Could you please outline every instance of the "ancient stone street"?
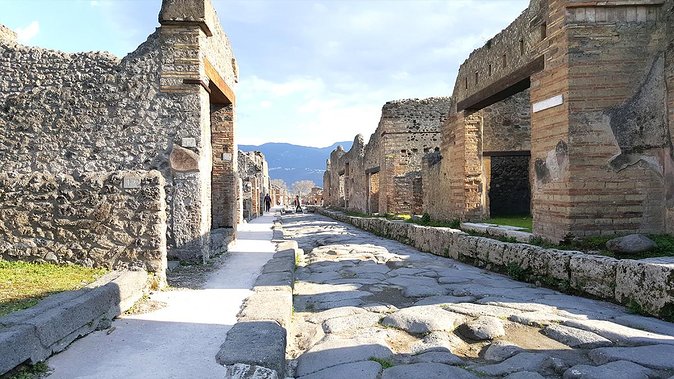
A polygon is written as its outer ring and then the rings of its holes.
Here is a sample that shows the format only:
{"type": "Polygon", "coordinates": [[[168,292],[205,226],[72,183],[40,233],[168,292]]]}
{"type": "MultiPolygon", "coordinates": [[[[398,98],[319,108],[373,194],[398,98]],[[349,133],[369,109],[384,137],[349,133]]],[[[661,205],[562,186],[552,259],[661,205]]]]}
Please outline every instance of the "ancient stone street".
{"type": "Polygon", "coordinates": [[[208,378],[223,377],[225,369],[215,361],[214,357],[227,332],[235,323],[242,301],[251,293],[250,289],[262,267],[273,256],[274,246],[270,241],[272,237],[271,227],[274,216],[265,215],[239,227],[238,239],[231,247],[221,267],[209,275],[202,289],[178,289],[155,292],[150,299],[167,304],[164,308],[148,313],[124,316],[114,321],[110,329],[96,332],[73,343],[67,350],[50,358],[47,363],[54,370],[50,378],[146,378],[150,377],[171,378],[208,378]]]}
{"type": "Polygon", "coordinates": [[[420,252],[406,245],[379,237],[323,216],[301,214],[283,216],[285,238],[296,240],[305,253],[297,268],[294,289],[294,320],[289,335],[291,374],[301,379],[380,378],[562,378],[671,378],[674,372],[674,324],[637,315],[618,305],[565,294],[518,281],[446,258],[420,252]]]}

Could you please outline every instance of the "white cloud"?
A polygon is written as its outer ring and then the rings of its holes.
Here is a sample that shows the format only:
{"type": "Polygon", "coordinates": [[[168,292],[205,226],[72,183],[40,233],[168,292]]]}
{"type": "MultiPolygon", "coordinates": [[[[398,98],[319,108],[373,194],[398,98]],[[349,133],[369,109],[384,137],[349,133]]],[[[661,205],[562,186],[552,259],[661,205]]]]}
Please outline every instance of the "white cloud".
{"type": "Polygon", "coordinates": [[[24,27],[20,27],[16,29],[17,36],[17,40],[21,43],[26,44],[30,42],[40,31],[40,25],[38,21],[32,21],[30,24],[24,27]]]}

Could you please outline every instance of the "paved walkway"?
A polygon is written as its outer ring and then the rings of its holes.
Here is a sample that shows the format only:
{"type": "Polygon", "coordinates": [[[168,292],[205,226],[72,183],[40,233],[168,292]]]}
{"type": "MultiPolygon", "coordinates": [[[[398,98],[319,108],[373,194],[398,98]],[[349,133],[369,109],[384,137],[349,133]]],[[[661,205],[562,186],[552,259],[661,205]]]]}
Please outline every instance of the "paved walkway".
{"type": "Polygon", "coordinates": [[[507,277],[444,258],[420,252],[408,246],[376,236],[319,215],[288,215],[283,218],[285,235],[297,240],[306,253],[302,265],[297,271],[294,302],[295,314],[291,356],[295,358],[295,376],[303,379],[488,378],[596,378],[601,379],[674,378],[674,324],[629,313],[625,308],[609,303],[568,295],[513,280],[507,277]]]}
{"type": "Polygon", "coordinates": [[[167,303],[166,307],[150,313],[122,317],[113,322],[114,329],[109,335],[107,331],[95,332],[75,342],[65,351],[49,359],[46,363],[55,370],[49,379],[66,378],[209,378],[224,377],[224,368],[216,363],[215,356],[225,339],[227,332],[236,321],[236,316],[244,299],[251,293],[250,289],[264,264],[272,257],[275,247],[271,241],[273,216],[267,214],[239,227],[238,238],[232,247],[223,266],[211,274],[203,289],[163,291],[154,293],[151,299],[167,303]]]}

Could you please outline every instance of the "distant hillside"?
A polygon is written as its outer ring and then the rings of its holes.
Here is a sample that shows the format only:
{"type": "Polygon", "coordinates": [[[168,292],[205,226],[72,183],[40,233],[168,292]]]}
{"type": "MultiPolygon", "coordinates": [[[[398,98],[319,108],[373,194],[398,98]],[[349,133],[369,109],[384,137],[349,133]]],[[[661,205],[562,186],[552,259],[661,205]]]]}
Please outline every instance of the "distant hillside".
{"type": "Polygon", "coordinates": [[[258,146],[254,145],[239,145],[239,149],[243,151],[260,151],[264,154],[269,166],[269,174],[272,179],[283,179],[289,187],[295,182],[301,180],[311,180],[318,186],[322,187],[323,173],[325,171],[326,161],[333,150],[340,144],[347,152],[351,147],[352,141],[346,141],[344,142],[338,142],[330,146],[322,148],[310,147],[296,145],[285,143],[267,143],[258,146]]]}

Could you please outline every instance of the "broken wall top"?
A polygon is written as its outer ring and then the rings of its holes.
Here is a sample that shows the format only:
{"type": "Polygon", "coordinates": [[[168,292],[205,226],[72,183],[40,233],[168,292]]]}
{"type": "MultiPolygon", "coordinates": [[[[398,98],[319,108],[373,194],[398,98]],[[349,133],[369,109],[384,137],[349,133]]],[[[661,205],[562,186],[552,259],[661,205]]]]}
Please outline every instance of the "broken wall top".
{"type": "Polygon", "coordinates": [[[8,43],[16,42],[17,40],[17,36],[16,32],[15,32],[9,28],[1,24],[0,25],[0,43],[8,43]]]}

